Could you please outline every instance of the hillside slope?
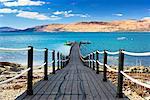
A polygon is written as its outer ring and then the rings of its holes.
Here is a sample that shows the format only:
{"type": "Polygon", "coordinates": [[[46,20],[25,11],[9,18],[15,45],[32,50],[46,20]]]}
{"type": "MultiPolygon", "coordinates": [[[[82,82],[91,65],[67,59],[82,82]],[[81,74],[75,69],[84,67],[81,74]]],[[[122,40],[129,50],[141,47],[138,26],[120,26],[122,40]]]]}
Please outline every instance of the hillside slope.
{"type": "Polygon", "coordinates": [[[34,27],[34,31],[43,32],[59,32],[63,31],[70,32],[107,32],[124,31],[143,31],[141,32],[146,31],[144,32],[150,31],[150,19],[146,19],[148,20],[128,20],[120,21],[104,22],[82,22],[67,24],[49,24],[47,25],[34,27]]]}

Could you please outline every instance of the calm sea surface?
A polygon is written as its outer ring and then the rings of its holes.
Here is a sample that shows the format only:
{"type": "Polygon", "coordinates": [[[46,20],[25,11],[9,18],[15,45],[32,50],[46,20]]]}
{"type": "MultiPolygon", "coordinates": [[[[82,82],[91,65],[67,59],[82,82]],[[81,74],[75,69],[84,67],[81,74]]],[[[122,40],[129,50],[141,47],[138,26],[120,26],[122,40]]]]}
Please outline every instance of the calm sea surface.
{"type": "MultiPolygon", "coordinates": [[[[63,44],[67,41],[89,41],[92,43],[90,44],[81,46],[81,51],[84,56],[85,55],[90,52],[96,50],[103,50],[105,49],[111,51],[116,51],[120,49],[121,48],[128,51],[137,52],[146,52],[150,51],[150,33],[138,32],[121,32],[123,33],[116,32],[118,33],[112,32],[108,33],[100,32],[94,33],[86,32],[88,33],[74,32],[61,32],[57,33],[57,32],[52,33],[40,32],[16,32],[13,32],[9,33],[0,33],[0,47],[13,48],[24,48],[28,46],[32,46],[35,48],[48,48],[49,50],[53,50],[60,51],[64,54],[67,55],[69,51],[70,47],[63,44]]],[[[0,52],[0,62],[3,61],[15,62],[17,63],[26,64],[27,60],[27,52],[21,51],[23,52],[0,52]]],[[[150,57],[135,57],[125,56],[125,65],[141,65],[150,66],[150,57]]],[[[35,65],[39,65],[43,63],[43,52],[34,52],[34,63],[35,65]]],[[[117,65],[118,55],[114,56],[109,56],[108,59],[108,63],[112,64],[117,65]]],[[[49,53],[49,61],[51,61],[51,53],[49,53]]],[[[102,59],[102,55],[100,55],[100,59],[102,59]]]]}

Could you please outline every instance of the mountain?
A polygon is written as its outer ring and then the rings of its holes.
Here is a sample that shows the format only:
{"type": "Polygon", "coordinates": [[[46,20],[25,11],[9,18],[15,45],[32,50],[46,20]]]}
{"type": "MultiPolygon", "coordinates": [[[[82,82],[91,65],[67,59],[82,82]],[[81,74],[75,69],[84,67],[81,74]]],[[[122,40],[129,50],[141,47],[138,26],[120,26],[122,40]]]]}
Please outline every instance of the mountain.
{"type": "Polygon", "coordinates": [[[4,29],[0,29],[1,32],[1,30],[10,31],[23,31],[27,32],[31,31],[32,33],[32,31],[37,32],[150,32],[150,19],[146,19],[138,20],[130,19],[132,20],[122,20],[118,21],[102,22],[95,21],[87,22],[81,22],[66,24],[52,24],[37,26],[30,28],[25,29],[23,30],[19,30],[11,28],[5,27],[4,29]]]}
{"type": "Polygon", "coordinates": [[[19,30],[14,28],[8,27],[0,27],[0,32],[12,32],[19,31],[19,30]]]}
{"type": "MultiPolygon", "coordinates": [[[[41,26],[37,26],[32,28],[30,28],[31,31],[31,29],[38,32],[64,32],[62,31],[69,32],[127,32],[125,31],[134,32],[150,32],[150,19],[147,19],[143,20],[127,20],[119,21],[103,22],[94,21],[90,22],[82,22],[66,24],[50,24],[41,26]]],[[[30,29],[25,29],[28,30],[30,29]]]]}

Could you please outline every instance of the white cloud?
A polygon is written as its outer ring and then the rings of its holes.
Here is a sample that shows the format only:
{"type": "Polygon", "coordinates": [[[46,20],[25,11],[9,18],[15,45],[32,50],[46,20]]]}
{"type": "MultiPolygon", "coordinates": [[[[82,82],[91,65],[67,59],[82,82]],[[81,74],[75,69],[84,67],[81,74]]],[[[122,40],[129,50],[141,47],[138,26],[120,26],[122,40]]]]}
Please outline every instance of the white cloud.
{"type": "Polygon", "coordinates": [[[121,13],[115,13],[117,14],[112,14],[119,17],[121,17],[124,15],[121,13]]]}
{"type": "Polygon", "coordinates": [[[46,3],[42,1],[38,1],[26,0],[17,0],[19,1],[9,2],[5,2],[3,3],[4,5],[9,7],[16,6],[40,6],[46,3]]]}
{"type": "Polygon", "coordinates": [[[19,13],[15,16],[20,17],[31,19],[42,20],[58,20],[62,18],[54,15],[50,16],[43,15],[45,14],[40,14],[39,12],[35,12],[23,11],[19,11],[19,13]]]}
{"type": "Polygon", "coordinates": [[[143,17],[142,20],[146,20],[149,19],[150,21],[150,17],[143,17]]]}
{"type": "Polygon", "coordinates": [[[0,13],[17,13],[19,11],[16,9],[5,8],[1,8],[3,9],[0,9],[0,13]]]}
{"type": "Polygon", "coordinates": [[[86,15],[82,14],[78,14],[72,13],[72,10],[68,10],[70,11],[57,11],[52,13],[55,15],[63,15],[65,17],[75,17],[73,16],[82,17],[89,17],[89,15],[87,13],[86,15]]]}
{"type": "Polygon", "coordinates": [[[0,2],[6,2],[11,1],[13,0],[0,0],[0,2]]]}
{"type": "MultiPolygon", "coordinates": [[[[2,8],[1,10],[0,8],[0,13],[4,14],[5,12],[5,14],[8,13],[12,13],[16,14],[17,17],[21,17],[30,19],[43,20],[58,20],[62,18],[60,17],[55,15],[47,16],[38,12],[25,11],[14,9],[6,8],[2,8]]],[[[3,15],[0,15],[1,18],[3,15]]]]}
{"type": "Polygon", "coordinates": [[[51,15],[50,18],[50,20],[58,20],[62,18],[54,15],[51,15]]]}
{"type": "Polygon", "coordinates": [[[67,11],[59,11],[53,12],[53,14],[58,15],[64,15],[69,14],[73,11],[71,10],[67,11]]]}
{"type": "Polygon", "coordinates": [[[49,17],[44,15],[37,12],[30,12],[26,11],[22,11],[20,12],[15,16],[20,17],[31,19],[44,20],[49,20],[50,18],[49,17]]]}
{"type": "Polygon", "coordinates": [[[5,15],[0,14],[0,17],[3,17],[5,15]]]}

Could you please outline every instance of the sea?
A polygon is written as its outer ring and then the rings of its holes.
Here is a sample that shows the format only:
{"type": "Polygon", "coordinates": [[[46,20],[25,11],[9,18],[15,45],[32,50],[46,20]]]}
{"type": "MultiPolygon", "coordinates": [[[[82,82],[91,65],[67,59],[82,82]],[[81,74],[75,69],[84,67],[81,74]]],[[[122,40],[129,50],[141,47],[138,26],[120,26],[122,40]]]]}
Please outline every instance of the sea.
{"type": "MultiPolygon", "coordinates": [[[[132,52],[150,52],[150,32],[1,32],[0,35],[0,48],[27,48],[28,46],[32,46],[37,49],[39,49],[48,48],[49,52],[49,65],[52,60],[51,59],[51,51],[54,50],[58,53],[58,51],[65,55],[69,55],[70,46],[65,45],[66,42],[71,41],[81,42],[82,41],[87,41],[91,43],[89,44],[83,44],[80,49],[82,54],[84,56],[93,51],[97,50],[101,51],[105,50],[112,51],[117,51],[121,49],[132,52]]],[[[14,51],[10,52],[6,51],[0,51],[0,62],[12,62],[24,65],[27,65],[27,51],[14,51]]],[[[137,57],[125,55],[125,60],[124,65],[127,66],[150,66],[150,57],[137,57]]],[[[34,65],[39,65],[43,63],[44,61],[44,52],[42,52],[34,51],[34,65]]],[[[118,55],[108,55],[108,64],[114,65],[118,65],[118,55]]],[[[103,55],[101,54],[100,53],[99,58],[100,62],[103,62],[103,55]]]]}

